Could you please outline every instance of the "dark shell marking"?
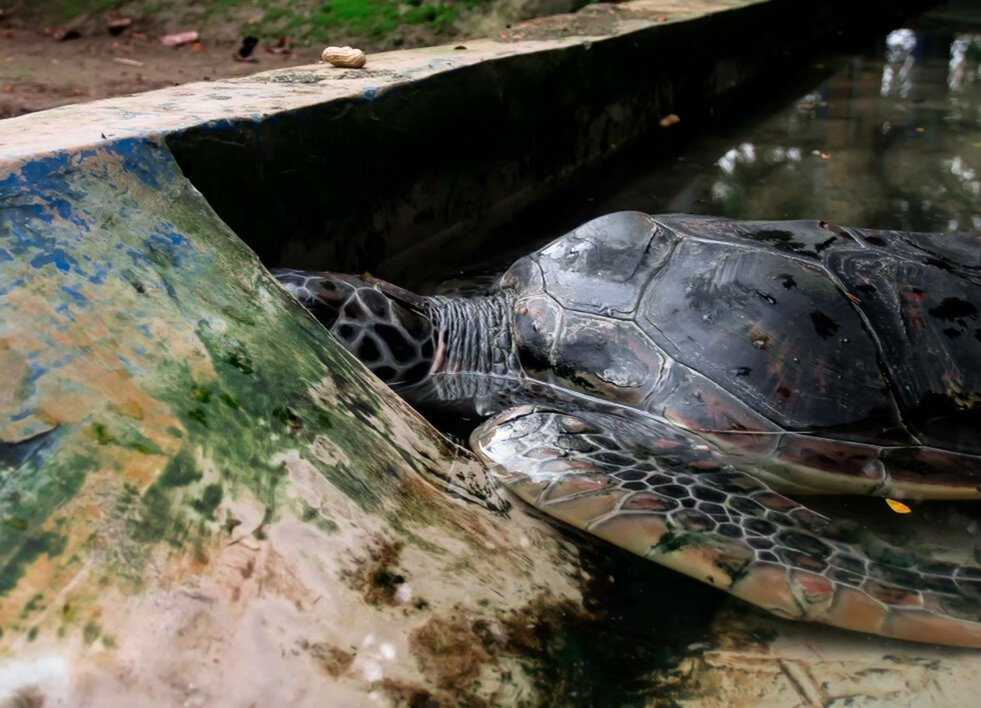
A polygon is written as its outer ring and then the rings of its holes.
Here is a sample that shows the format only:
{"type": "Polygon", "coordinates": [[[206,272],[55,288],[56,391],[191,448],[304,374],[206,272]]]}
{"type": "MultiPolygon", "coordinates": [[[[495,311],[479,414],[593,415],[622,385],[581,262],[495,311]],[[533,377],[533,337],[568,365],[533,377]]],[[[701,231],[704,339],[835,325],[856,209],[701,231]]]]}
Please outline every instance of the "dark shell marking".
{"type": "Polygon", "coordinates": [[[332,334],[378,376],[387,381],[419,381],[429,372],[434,352],[434,340],[432,322],[409,308],[393,306],[393,296],[409,299],[413,308],[420,310],[425,307],[425,300],[381,281],[347,277],[287,269],[277,269],[272,272],[283,286],[321,320],[328,320],[332,334]]]}

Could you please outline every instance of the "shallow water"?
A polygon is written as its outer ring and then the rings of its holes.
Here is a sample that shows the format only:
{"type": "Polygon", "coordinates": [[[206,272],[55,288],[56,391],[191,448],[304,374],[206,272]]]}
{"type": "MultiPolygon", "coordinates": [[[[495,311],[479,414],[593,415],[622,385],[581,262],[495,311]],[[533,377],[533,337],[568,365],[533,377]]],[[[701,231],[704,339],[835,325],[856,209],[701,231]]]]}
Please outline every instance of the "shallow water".
{"type": "Polygon", "coordinates": [[[864,53],[831,57],[815,66],[833,73],[776,111],[694,143],[673,164],[650,171],[616,193],[597,200],[600,211],[631,207],[654,212],[698,212],[741,218],[821,218],[848,225],[927,231],[981,230],[981,25],[961,31],[930,29],[928,19],[918,21],[928,29],[897,28],[864,53]]]}
{"type": "Polygon", "coordinates": [[[856,51],[822,57],[805,68],[799,83],[781,86],[745,108],[742,117],[724,125],[698,126],[696,139],[685,144],[674,158],[657,159],[645,170],[643,148],[636,149],[608,171],[502,226],[488,242],[497,246],[495,258],[464,267],[464,271],[502,269],[521,254],[556,237],[590,218],[616,210],[633,209],[654,213],[686,212],[744,219],[821,219],[853,226],[937,232],[981,230],[981,4],[962,0],[946,5],[878,38],[856,51]]]}

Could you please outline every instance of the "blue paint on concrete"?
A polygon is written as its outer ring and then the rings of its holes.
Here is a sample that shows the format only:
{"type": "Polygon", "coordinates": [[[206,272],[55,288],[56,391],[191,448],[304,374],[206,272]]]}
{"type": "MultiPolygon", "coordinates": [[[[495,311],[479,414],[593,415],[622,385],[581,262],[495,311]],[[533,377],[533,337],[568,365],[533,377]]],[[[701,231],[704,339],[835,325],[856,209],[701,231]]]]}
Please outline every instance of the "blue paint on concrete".
{"type": "Polygon", "coordinates": [[[0,281],[0,297],[23,286],[25,282],[24,278],[13,278],[9,281],[0,281]]]}
{"type": "MultiPolygon", "coordinates": [[[[53,215],[46,211],[42,204],[31,203],[27,204],[19,203],[16,198],[22,195],[11,195],[10,203],[0,202],[0,217],[9,222],[11,229],[21,228],[33,220],[40,220],[46,223],[52,223],[53,215]]],[[[0,195],[3,194],[3,187],[0,183],[0,195]]]]}
{"type": "Polygon", "coordinates": [[[117,359],[122,365],[126,373],[134,377],[140,375],[141,368],[139,364],[122,354],[117,354],[117,359]]]}
{"type": "Polygon", "coordinates": [[[34,268],[40,268],[49,264],[53,264],[60,270],[64,272],[70,271],[75,260],[63,249],[55,247],[49,251],[40,253],[34,256],[29,263],[34,268]]]}
{"type": "MultiPolygon", "coordinates": [[[[66,174],[73,169],[68,160],[68,154],[62,151],[22,164],[20,170],[12,173],[0,181],[0,195],[9,195],[12,206],[32,206],[39,207],[55,212],[60,218],[68,219],[72,212],[72,202],[65,190],[57,191],[41,189],[43,186],[54,181],[64,183],[66,174]],[[18,204],[19,198],[38,199],[44,204],[18,204]]],[[[9,206],[0,202],[0,209],[9,206]]]]}
{"type": "Polygon", "coordinates": [[[127,255],[129,256],[134,267],[140,267],[146,265],[149,261],[146,252],[143,250],[130,247],[126,249],[127,255]]]}
{"type": "MultiPolygon", "coordinates": [[[[203,268],[211,258],[199,250],[193,237],[166,218],[173,202],[184,196],[195,197],[166,147],[148,140],[134,139],[106,143],[98,149],[44,155],[0,173],[0,336],[18,305],[7,295],[18,291],[38,293],[49,309],[44,316],[55,320],[48,326],[69,329],[83,310],[102,300],[131,295],[131,288],[144,293],[144,287],[162,287],[172,299],[177,297],[166,275],[174,268],[203,268]],[[132,194],[151,195],[152,204],[141,204],[132,194]],[[128,276],[125,261],[132,258],[133,267],[128,276]],[[121,223],[126,223],[125,237],[119,237],[121,223]],[[148,213],[155,217],[147,224],[148,213]]],[[[149,325],[136,325],[146,341],[155,341],[149,325]]],[[[77,347],[68,347],[67,359],[76,358],[85,347],[80,341],[77,347]]],[[[26,385],[45,376],[46,370],[34,368],[26,385]]],[[[126,312],[135,321],[142,319],[138,310],[126,312]]],[[[61,368],[63,364],[46,363],[50,368],[61,368]]],[[[135,359],[123,363],[133,368],[135,359]]]]}
{"type": "MultiPolygon", "coordinates": [[[[48,264],[52,264],[59,270],[65,273],[78,265],[76,259],[63,245],[58,238],[46,234],[50,230],[43,230],[32,228],[24,224],[11,225],[9,230],[12,237],[7,244],[12,254],[20,259],[28,260],[29,265],[33,268],[41,268],[48,264]]],[[[40,223],[46,225],[52,223],[47,219],[41,218],[40,223]]],[[[4,212],[0,211],[0,228],[2,228],[4,212]]]]}
{"type": "Polygon", "coordinates": [[[144,241],[149,259],[161,265],[178,268],[181,264],[180,251],[190,243],[185,237],[175,232],[151,233],[144,241]]]}
{"type": "MultiPolygon", "coordinates": [[[[97,285],[104,282],[110,266],[85,257],[85,268],[79,261],[78,255],[82,250],[81,239],[101,222],[88,211],[86,196],[75,179],[76,173],[87,171],[86,162],[108,157],[120,162],[128,172],[152,189],[161,189],[162,177],[170,178],[175,170],[167,149],[146,139],[133,138],[113,142],[102,149],[52,153],[23,163],[0,179],[0,232],[6,236],[0,256],[0,263],[17,261],[36,269],[53,268],[64,274],[75,272],[97,285]]],[[[181,244],[184,237],[175,232],[170,224],[163,238],[170,248],[181,244]]],[[[0,293],[10,292],[13,273],[0,280],[0,293]]],[[[76,305],[80,304],[81,289],[67,293],[76,305]]],[[[67,316],[71,313],[57,310],[67,316]]]]}
{"type": "Polygon", "coordinates": [[[88,277],[89,282],[97,285],[102,283],[112,268],[111,264],[107,262],[100,263],[91,258],[86,256],[85,259],[90,262],[92,266],[92,270],[88,277]]]}
{"type": "Polygon", "coordinates": [[[61,285],[60,289],[71,297],[76,304],[82,307],[86,307],[89,303],[89,299],[76,288],[68,285],[61,285]]]}
{"type": "Polygon", "coordinates": [[[156,166],[157,160],[151,162],[144,159],[134,159],[134,163],[132,167],[129,171],[146,184],[156,189],[160,188],[160,183],[158,179],[158,171],[153,168],[156,166]]]}
{"type": "Polygon", "coordinates": [[[58,314],[74,323],[77,321],[74,314],[68,304],[63,302],[54,308],[54,311],[58,314]]]}
{"type": "MultiPolygon", "coordinates": [[[[17,197],[29,196],[40,200],[62,219],[73,220],[82,196],[73,192],[71,176],[87,160],[96,156],[98,151],[90,149],[76,152],[59,151],[21,163],[19,170],[12,172],[0,181],[0,210],[8,206],[5,202],[18,203],[17,197]]],[[[110,142],[103,149],[123,162],[128,172],[137,176],[146,184],[154,188],[160,188],[159,175],[171,158],[161,145],[143,138],[128,138],[110,142]]]]}
{"type": "MultiPolygon", "coordinates": [[[[57,358],[51,362],[50,368],[55,369],[62,367],[69,364],[77,359],[81,356],[81,352],[74,349],[57,358]]],[[[88,347],[86,346],[82,351],[87,351],[88,347]]]]}
{"type": "Polygon", "coordinates": [[[169,240],[170,244],[175,247],[183,247],[189,245],[189,241],[188,238],[174,229],[172,224],[167,224],[165,225],[171,229],[160,234],[155,235],[169,240]]]}

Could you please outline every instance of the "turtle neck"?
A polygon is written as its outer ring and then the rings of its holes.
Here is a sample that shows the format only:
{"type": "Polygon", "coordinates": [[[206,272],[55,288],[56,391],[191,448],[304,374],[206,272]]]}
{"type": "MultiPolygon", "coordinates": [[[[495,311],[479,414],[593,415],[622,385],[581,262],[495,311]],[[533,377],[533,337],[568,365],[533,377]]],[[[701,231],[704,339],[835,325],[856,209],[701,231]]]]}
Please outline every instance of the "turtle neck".
{"type": "Polygon", "coordinates": [[[508,323],[513,298],[506,292],[492,295],[464,298],[429,297],[430,315],[436,331],[436,351],[430,375],[441,396],[447,399],[474,398],[497,390],[502,378],[513,378],[517,370],[516,356],[513,351],[513,341],[508,323]]]}

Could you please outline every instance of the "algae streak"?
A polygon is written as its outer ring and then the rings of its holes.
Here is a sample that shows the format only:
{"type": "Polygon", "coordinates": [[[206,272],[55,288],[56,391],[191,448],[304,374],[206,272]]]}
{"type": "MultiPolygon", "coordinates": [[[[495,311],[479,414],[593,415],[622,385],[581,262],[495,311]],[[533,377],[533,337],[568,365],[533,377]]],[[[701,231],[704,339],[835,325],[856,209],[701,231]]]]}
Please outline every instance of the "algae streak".
{"type": "Polygon", "coordinates": [[[310,508],[284,491],[285,457],[296,450],[319,450],[303,457],[340,491],[364,510],[377,510],[398,484],[405,452],[385,447],[397,422],[385,418],[379,393],[361,381],[362,373],[315,322],[284,294],[179,172],[166,150],[151,142],[131,141],[73,156],[53,156],[5,175],[0,209],[0,388],[6,392],[0,402],[0,627],[0,651],[14,647],[19,637],[46,627],[88,638],[85,616],[69,625],[47,606],[80,572],[127,580],[135,591],[143,584],[147,562],[167,563],[168,554],[187,555],[203,565],[240,521],[230,507],[245,500],[262,509],[261,520],[251,531],[258,538],[287,504],[293,515],[310,508]]]}
{"type": "MultiPolygon", "coordinates": [[[[416,697],[433,693],[436,677],[419,686],[420,666],[408,640],[415,628],[446,613],[488,622],[548,586],[559,604],[577,596],[567,551],[540,523],[505,507],[473,458],[445,442],[332,340],[326,330],[276,284],[249,249],[223,224],[181,173],[165,148],[150,140],[130,140],[72,154],[51,154],[0,170],[0,705],[322,705],[327,694],[338,706],[400,701],[404,688],[416,697]]],[[[473,695],[486,700],[504,690],[538,694],[520,657],[509,651],[489,656],[473,695]]]]}

